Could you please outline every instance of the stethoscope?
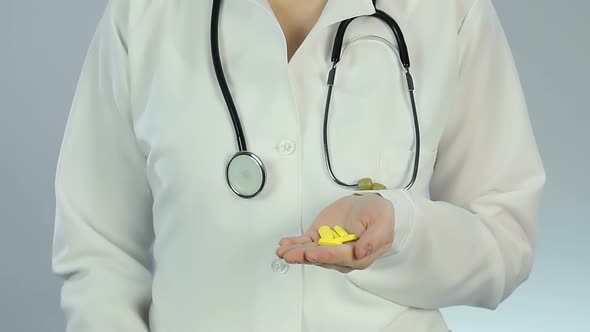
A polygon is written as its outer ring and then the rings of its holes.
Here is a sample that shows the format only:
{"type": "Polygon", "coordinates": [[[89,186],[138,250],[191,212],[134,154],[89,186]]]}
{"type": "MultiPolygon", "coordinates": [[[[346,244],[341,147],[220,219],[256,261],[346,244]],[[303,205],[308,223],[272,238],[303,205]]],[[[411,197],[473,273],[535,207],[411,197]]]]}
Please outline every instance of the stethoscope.
{"type": "MultiPolygon", "coordinates": [[[[261,192],[266,182],[266,170],[261,158],[248,150],[245,137],[238,113],[224,75],[220,59],[218,34],[219,14],[222,0],[213,0],[211,23],[211,46],[212,58],[217,79],[231,117],[235,132],[239,151],[228,161],[226,168],[226,181],[231,190],[238,196],[242,198],[253,198],[261,192]]],[[[334,41],[331,58],[333,64],[329,72],[327,81],[328,89],[323,126],[323,142],[326,166],[333,181],[342,186],[362,190],[377,190],[388,189],[383,184],[375,183],[369,178],[363,178],[354,183],[346,183],[338,179],[332,169],[328,146],[328,117],[332,91],[334,85],[337,65],[341,59],[345,31],[352,21],[358,17],[354,17],[340,22],[334,41]]],[[[395,36],[399,50],[398,56],[405,74],[412,108],[416,147],[414,158],[414,166],[411,179],[404,189],[407,190],[411,188],[416,180],[418,171],[420,151],[420,138],[418,118],[415,100],[413,79],[409,71],[410,63],[408,51],[402,31],[394,19],[377,8],[375,13],[369,16],[377,17],[389,26],[395,36]]],[[[394,49],[393,45],[389,45],[394,49]]]]}

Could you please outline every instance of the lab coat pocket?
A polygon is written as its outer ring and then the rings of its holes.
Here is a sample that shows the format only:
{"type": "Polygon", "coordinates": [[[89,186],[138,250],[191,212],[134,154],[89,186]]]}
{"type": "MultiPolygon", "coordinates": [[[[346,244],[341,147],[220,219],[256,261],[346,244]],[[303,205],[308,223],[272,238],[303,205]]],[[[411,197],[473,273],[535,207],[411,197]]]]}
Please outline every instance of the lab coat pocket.
{"type": "MultiPolygon", "coordinates": [[[[389,147],[391,148],[384,148],[381,153],[380,164],[380,169],[379,180],[386,185],[388,189],[404,189],[411,181],[415,166],[415,149],[389,147]]],[[[434,163],[436,158],[437,150],[426,146],[422,146],[419,155],[417,176],[412,190],[419,190],[420,193],[428,194],[428,187],[432,174],[434,163]]]]}
{"type": "Polygon", "coordinates": [[[381,153],[380,159],[379,178],[377,181],[383,183],[389,189],[403,188],[410,180],[414,164],[414,152],[411,150],[399,148],[384,148],[381,153]]]}

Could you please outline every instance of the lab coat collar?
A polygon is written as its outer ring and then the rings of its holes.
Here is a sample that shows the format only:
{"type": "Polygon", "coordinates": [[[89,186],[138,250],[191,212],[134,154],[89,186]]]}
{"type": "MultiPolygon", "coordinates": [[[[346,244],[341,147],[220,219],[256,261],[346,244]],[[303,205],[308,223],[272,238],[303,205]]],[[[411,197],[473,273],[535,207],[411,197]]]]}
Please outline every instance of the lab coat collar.
{"type": "MultiPolygon", "coordinates": [[[[367,15],[371,15],[376,12],[372,2],[372,0],[328,0],[326,5],[320,17],[310,33],[310,34],[315,31],[353,17],[367,15]]],[[[274,13],[270,5],[267,0],[248,0],[260,6],[266,10],[274,17],[274,13]]]]}

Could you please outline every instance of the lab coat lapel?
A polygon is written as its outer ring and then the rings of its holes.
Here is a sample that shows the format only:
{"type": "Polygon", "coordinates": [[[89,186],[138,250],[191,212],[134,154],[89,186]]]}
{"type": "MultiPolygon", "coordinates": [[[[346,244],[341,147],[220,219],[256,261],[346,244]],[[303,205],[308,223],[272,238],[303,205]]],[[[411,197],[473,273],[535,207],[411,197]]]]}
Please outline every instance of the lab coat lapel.
{"type": "MultiPolygon", "coordinates": [[[[293,57],[292,62],[285,62],[286,46],[278,23],[274,26],[270,25],[262,11],[274,19],[276,18],[268,0],[243,0],[242,5],[248,3],[258,7],[248,13],[245,6],[229,6],[232,2],[228,1],[225,16],[222,16],[221,40],[224,69],[243,123],[247,123],[245,131],[248,136],[250,146],[263,147],[269,144],[268,137],[280,137],[286,134],[273,131],[284,127],[273,126],[274,121],[283,122],[290,118],[290,122],[306,126],[306,120],[302,114],[305,110],[292,108],[295,102],[290,86],[308,80],[304,78],[291,80],[290,69],[300,72],[309,72],[313,70],[310,66],[304,67],[312,57],[303,62],[301,53],[293,57]],[[263,93],[263,91],[273,91],[273,93],[263,93]],[[232,42],[223,42],[228,39],[232,42]]],[[[375,10],[371,0],[329,0],[315,25],[306,38],[328,29],[335,30],[339,22],[353,17],[374,14],[375,10]]],[[[315,42],[331,45],[331,38],[315,42]]],[[[330,58],[325,53],[325,61],[330,58]]],[[[305,97],[315,96],[315,92],[305,97]]],[[[324,102],[323,97],[318,106],[324,102]]]]}
{"type": "Polygon", "coordinates": [[[375,10],[371,0],[328,0],[323,12],[318,21],[310,33],[331,25],[353,17],[374,14],[375,10]]]}
{"type": "MultiPolygon", "coordinates": [[[[375,9],[371,0],[328,0],[328,1],[320,17],[310,33],[311,34],[316,31],[349,18],[365,15],[370,15],[375,13],[375,9]]],[[[271,14],[271,15],[275,15],[270,5],[267,0],[247,0],[258,5],[271,14]]]]}

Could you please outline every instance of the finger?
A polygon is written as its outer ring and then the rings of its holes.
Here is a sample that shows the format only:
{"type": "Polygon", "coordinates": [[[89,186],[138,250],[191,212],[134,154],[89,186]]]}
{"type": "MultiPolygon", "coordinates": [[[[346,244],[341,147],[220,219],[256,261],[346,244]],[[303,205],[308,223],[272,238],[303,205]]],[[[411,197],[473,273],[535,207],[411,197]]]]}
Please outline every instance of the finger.
{"type": "Polygon", "coordinates": [[[305,234],[298,236],[285,237],[283,238],[279,241],[279,245],[301,244],[302,244],[310,242],[313,242],[313,240],[309,233],[305,233],[305,234]]]}
{"type": "Polygon", "coordinates": [[[361,259],[356,259],[350,267],[355,270],[363,270],[367,268],[373,264],[378,258],[387,252],[388,248],[389,247],[385,246],[377,250],[373,250],[369,255],[361,259]]]}
{"type": "Polygon", "coordinates": [[[355,257],[358,259],[362,259],[377,251],[382,251],[383,248],[388,248],[392,245],[394,238],[394,229],[393,220],[383,216],[373,223],[369,225],[367,229],[360,237],[357,241],[355,252],[355,257]]]}
{"type": "Polygon", "coordinates": [[[279,258],[283,258],[284,254],[288,251],[300,246],[304,245],[306,243],[297,244],[299,243],[296,243],[292,244],[287,244],[281,245],[276,249],[275,253],[279,258]]]}
{"type": "Polygon", "coordinates": [[[384,254],[386,250],[382,249],[382,250],[374,252],[368,256],[360,260],[354,260],[352,264],[349,266],[333,264],[322,263],[314,262],[310,262],[304,263],[310,265],[314,265],[322,267],[336,270],[343,273],[348,273],[354,270],[363,270],[367,268],[373,264],[380,256],[384,254]]]}
{"type": "Polygon", "coordinates": [[[318,229],[314,228],[309,230],[308,233],[309,239],[310,237],[312,241],[317,243],[319,241],[320,237],[318,230],[319,228],[318,229]]]}
{"type": "Polygon", "coordinates": [[[335,246],[326,246],[308,247],[305,251],[305,259],[309,261],[324,264],[330,264],[351,267],[354,263],[354,243],[346,243],[341,245],[335,246]]]}
{"type": "Polygon", "coordinates": [[[305,251],[318,245],[316,243],[310,242],[311,243],[302,244],[294,246],[290,249],[285,252],[282,257],[287,263],[294,264],[300,264],[307,263],[305,256],[305,251]]]}

